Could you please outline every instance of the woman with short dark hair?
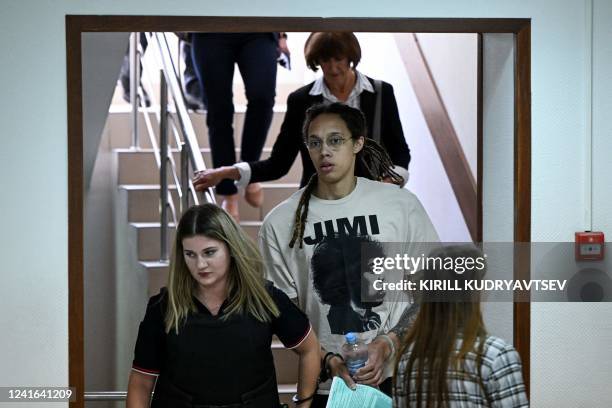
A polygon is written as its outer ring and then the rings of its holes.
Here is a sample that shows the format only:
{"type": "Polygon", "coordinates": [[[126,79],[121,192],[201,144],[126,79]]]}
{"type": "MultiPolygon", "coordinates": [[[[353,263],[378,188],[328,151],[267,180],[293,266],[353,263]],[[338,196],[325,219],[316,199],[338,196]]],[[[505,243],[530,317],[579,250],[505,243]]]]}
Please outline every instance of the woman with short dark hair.
{"type": "Polygon", "coordinates": [[[352,68],[355,69],[361,60],[361,49],[357,37],[351,32],[317,32],[311,34],[305,44],[304,49],[306,64],[313,72],[317,72],[322,61],[326,61],[339,56],[345,57],[352,68]]]}

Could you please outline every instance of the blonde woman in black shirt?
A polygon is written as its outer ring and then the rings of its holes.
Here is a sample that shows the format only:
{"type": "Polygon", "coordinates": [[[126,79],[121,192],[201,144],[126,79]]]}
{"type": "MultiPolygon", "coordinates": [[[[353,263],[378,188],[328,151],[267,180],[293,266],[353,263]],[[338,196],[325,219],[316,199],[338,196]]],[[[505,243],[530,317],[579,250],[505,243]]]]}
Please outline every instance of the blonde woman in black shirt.
{"type": "Polygon", "coordinates": [[[140,325],[128,388],[127,408],[160,407],[184,408],[194,406],[217,407],[269,408],[280,406],[272,354],[270,347],[273,334],[277,336],[285,346],[299,353],[299,378],[297,399],[305,401],[299,407],[308,407],[316,388],[316,380],[320,370],[320,357],[318,341],[306,316],[280,291],[264,280],[262,260],[256,247],[232,218],[222,209],[210,203],[190,208],[183,216],[177,229],[167,288],[149,301],[144,319],[140,325]],[[154,388],[155,392],[152,402],[150,397],[154,388]]]}

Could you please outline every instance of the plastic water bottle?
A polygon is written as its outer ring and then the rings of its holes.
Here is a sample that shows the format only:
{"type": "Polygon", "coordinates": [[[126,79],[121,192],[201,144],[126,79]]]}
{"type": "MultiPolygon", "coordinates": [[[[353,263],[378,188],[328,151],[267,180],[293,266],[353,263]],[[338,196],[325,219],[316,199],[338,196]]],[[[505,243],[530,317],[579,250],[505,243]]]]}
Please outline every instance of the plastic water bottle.
{"type": "Polygon", "coordinates": [[[345,363],[351,376],[354,376],[357,370],[365,365],[368,358],[368,350],[366,345],[361,341],[359,341],[355,333],[349,333],[345,335],[346,343],[342,345],[342,355],[345,361],[345,363]]]}

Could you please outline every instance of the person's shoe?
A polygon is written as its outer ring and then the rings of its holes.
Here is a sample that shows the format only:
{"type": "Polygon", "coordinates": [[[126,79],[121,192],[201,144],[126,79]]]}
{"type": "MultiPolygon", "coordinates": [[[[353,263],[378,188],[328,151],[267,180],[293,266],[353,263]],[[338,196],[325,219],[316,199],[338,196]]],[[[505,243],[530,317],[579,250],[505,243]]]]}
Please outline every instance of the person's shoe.
{"type": "Polygon", "coordinates": [[[187,108],[195,111],[198,110],[206,110],[205,102],[202,96],[201,88],[197,79],[194,74],[192,77],[185,77],[184,79],[185,83],[182,84],[183,93],[185,101],[187,108]]]}
{"type": "MultiPolygon", "coordinates": [[[[146,107],[150,107],[151,103],[150,98],[147,92],[143,89],[144,94],[145,104],[146,107]]],[[[125,102],[131,103],[130,95],[129,90],[127,91],[124,90],[123,94],[123,98],[125,102]]],[[[137,101],[139,106],[141,105],[140,102],[140,96],[138,96],[137,101]]]]}
{"type": "Polygon", "coordinates": [[[205,108],[202,102],[197,98],[189,93],[184,93],[186,108],[195,111],[200,111],[205,110],[205,108]]]}
{"type": "MultiPolygon", "coordinates": [[[[125,60],[120,75],[120,82],[123,92],[123,98],[125,102],[131,103],[130,96],[130,84],[129,69],[123,67],[127,64],[127,60],[125,60]]],[[[150,108],[151,104],[150,98],[147,92],[143,89],[144,96],[145,100],[145,106],[150,108]]],[[[140,107],[140,102],[138,99],[138,103],[140,107]]]]}
{"type": "Polygon", "coordinates": [[[245,194],[245,199],[249,205],[253,207],[258,208],[263,204],[264,196],[262,185],[259,183],[250,184],[246,187],[245,194]]]}
{"type": "Polygon", "coordinates": [[[239,206],[238,204],[239,196],[237,193],[232,195],[224,196],[224,199],[221,205],[221,207],[233,217],[236,222],[239,222],[239,206]]]}

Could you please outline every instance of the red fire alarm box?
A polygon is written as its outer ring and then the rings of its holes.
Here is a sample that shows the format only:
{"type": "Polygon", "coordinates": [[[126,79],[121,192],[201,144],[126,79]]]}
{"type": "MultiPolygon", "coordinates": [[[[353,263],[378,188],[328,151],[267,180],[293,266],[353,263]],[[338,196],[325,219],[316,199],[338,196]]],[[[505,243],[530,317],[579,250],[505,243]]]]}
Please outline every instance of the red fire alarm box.
{"type": "Polygon", "coordinates": [[[604,245],[605,241],[603,232],[598,232],[587,231],[583,232],[575,232],[575,257],[576,261],[599,261],[604,259],[604,245]]]}

